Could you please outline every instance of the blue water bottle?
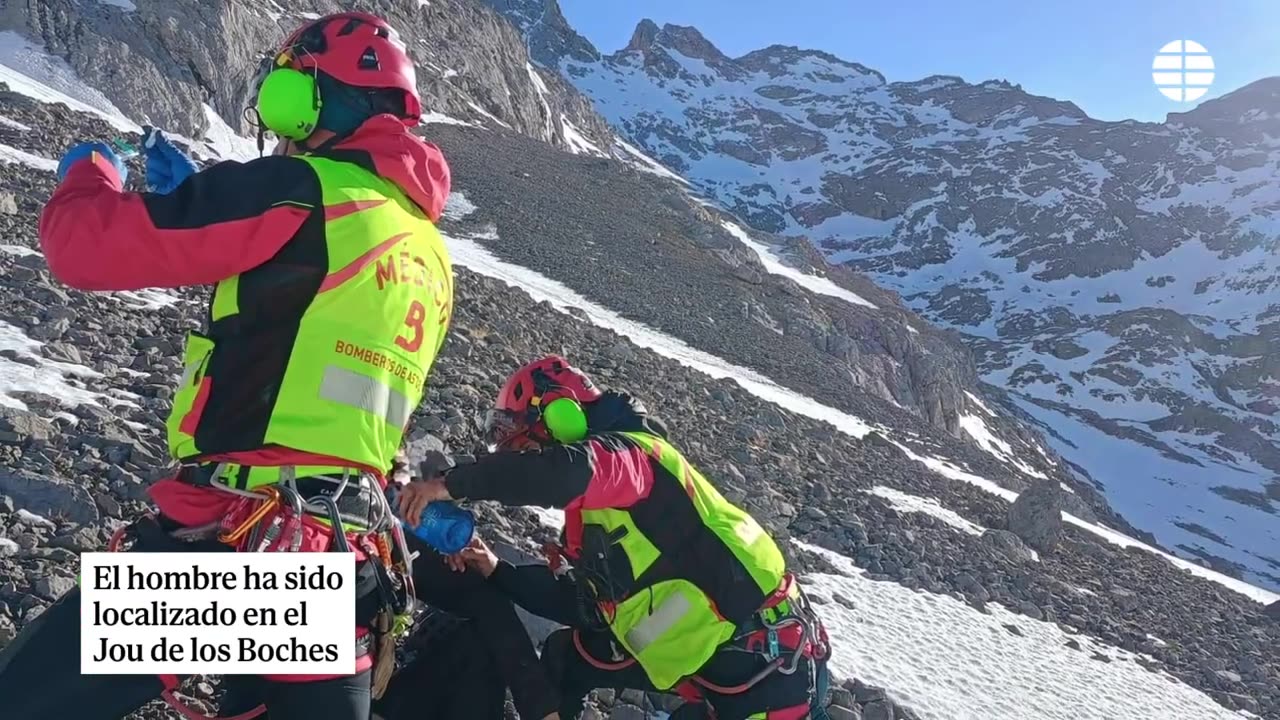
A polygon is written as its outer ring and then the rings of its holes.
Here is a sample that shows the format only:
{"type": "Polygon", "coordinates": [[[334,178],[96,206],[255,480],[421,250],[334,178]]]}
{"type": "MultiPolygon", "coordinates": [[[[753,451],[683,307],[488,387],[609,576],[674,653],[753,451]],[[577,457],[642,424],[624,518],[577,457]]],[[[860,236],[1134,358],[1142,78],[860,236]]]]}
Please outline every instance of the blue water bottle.
{"type": "MultiPolygon", "coordinates": [[[[428,504],[423,510],[419,524],[416,528],[401,520],[406,530],[441,553],[447,555],[459,552],[469,544],[474,534],[475,526],[475,519],[472,513],[451,502],[445,501],[436,501],[428,504]]],[[[397,503],[399,488],[393,486],[389,499],[393,506],[397,503]]]]}

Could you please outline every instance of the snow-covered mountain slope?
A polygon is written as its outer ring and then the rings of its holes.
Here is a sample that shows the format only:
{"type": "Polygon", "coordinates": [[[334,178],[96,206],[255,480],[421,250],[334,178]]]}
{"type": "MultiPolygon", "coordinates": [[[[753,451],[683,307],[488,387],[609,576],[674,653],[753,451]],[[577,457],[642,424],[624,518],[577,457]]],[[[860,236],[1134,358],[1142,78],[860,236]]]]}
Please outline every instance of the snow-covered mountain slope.
{"type": "Polygon", "coordinates": [[[1034,96],[1002,80],[973,85],[951,76],[890,84],[876,71],[821,52],[775,46],[730,59],[694,29],[641,22],[626,49],[604,56],[568,26],[552,0],[492,1],[522,27],[538,61],[563,73],[630,142],[688,179],[696,189],[761,230],[813,241],[832,261],[865,271],[928,318],[967,335],[984,379],[1009,391],[1014,404],[1041,424],[1054,447],[1128,519],[1173,548],[1280,587],[1280,340],[1280,79],[1263,80],[1159,124],[1094,121],[1069,102],[1034,96]]]}
{"type": "MultiPolygon", "coordinates": [[[[1280,643],[1280,627],[1260,611],[1277,596],[1161,556],[1105,529],[1071,518],[1058,549],[1036,555],[1004,528],[1014,492],[935,456],[926,445],[953,457],[993,457],[933,428],[917,416],[867,402],[876,415],[854,416],[809,397],[571,291],[555,279],[496,257],[480,243],[511,253],[498,234],[520,226],[485,205],[507,203],[501,182],[522,168],[505,154],[520,150],[540,164],[558,163],[560,177],[582,176],[606,189],[628,189],[627,202],[644,208],[672,201],[666,189],[643,185],[624,165],[557,152],[520,137],[454,125],[446,148],[468,143],[499,159],[494,167],[457,151],[467,185],[451,197],[442,226],[458,271],[457,315],[423,403],[410,426],[414,445],[463,453],[480,442],[476,421],[506,374],[523,359],[550,350],[564,351],[607,386],[631,389],[667,420],[680,445],[729,497],[748,508],[786,545],[836,638],[835,671],[847,680],[830,696],[840,715],[931,720],[978,717],[1013,720],[1271,716],[1280,711],[1280,667],[1271,649],[1280,643]]],[[[90,113],[38,103],[19,93],[0,91],[0,328],[0,517],[0,646],[74,581],[76,551],[99,549],[112,528],[144,507],[146,480],[165,475],[162,429],[184,330],[198,320],[204,298],[200,288],[122,294],[70,292],[50,276],[35,243],[35,218],[53,186],[52,164],[71,140],[119,135],[121,117],[74,82],[54,87],[0,66],[33,95],[82,97],[90,113]]],[[[481,507],[485,536],[514,542],[548,540],[535,526],[555,513],[481,507]]],[[[617,221],[616,208],[565,182],[568,193],[588,195],[583,205],[543,204],[564,225],[585,222],[586,210],[617,221]]],[[[1014,464],[1029,460],[986,430],[997,412],[977,396],[968,399],[981,417],[963,425],[1014,464]]],[[[609,717],[638,717],[635,694],[598,697],[609,717]]],[[[244,139],[223,133],[207,139],[219,156],[244,152],[244,139]]],[[[621,304],[653,287],[634,283],[616,285],[606,299],[621,304]]],[[[563,236],[519,236],[553,258],[563,236]]],[[[701,276],[709,288],[732,270],[704,261],[701,276]]],[[[867,292],[879,312],[889,313],[891,298],[867,292]]],[[[681,264],[697,255],[667,239],[681,264]]],[[[191,688],[212,711],[208,682],[191,688]]],[[[762,281],[786,272],[760,261],[762,281]]],[[[671,698],[646,697],[645,706],[670,707],[671,698]]],[[[176,717],[152,706],[141,717],[176,717]]]]}

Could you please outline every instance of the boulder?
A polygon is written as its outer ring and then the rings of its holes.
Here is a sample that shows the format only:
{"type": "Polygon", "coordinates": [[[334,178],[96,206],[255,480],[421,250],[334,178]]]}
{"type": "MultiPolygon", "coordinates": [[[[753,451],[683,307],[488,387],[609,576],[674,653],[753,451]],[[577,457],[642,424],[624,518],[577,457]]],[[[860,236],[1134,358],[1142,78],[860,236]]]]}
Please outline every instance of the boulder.
{"type": "Polygon", "coordinates": [[[1056,482],[1049,481],[1035,484],[1020,494],[1008,509],[1008,528],[1032,548],[1041,552],[1051,551],[1062,538],[1062,491],[1056,482]]]}
{"type": "Polygon", "coordinates": [[[1280,621],[1280,600],[1273,602],[1266,607],[1263,612],[1263,615],[1277,621],[1280,621]]]}

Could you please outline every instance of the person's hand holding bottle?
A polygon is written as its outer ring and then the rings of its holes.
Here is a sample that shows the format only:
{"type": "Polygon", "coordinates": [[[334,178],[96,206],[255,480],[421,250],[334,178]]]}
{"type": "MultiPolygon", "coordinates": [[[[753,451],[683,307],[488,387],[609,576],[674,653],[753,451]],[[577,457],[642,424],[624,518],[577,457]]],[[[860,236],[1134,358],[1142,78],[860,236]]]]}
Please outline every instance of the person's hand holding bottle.
{"type": "Polygon", "coordinates": [[[487,579],[495,570],[499,561],[497,557],[482,539],[477,534],[462,551],[453,555],[446,556],[445,561],[454,572],[465,572],[469,567],[476,570],[487,579]]]}

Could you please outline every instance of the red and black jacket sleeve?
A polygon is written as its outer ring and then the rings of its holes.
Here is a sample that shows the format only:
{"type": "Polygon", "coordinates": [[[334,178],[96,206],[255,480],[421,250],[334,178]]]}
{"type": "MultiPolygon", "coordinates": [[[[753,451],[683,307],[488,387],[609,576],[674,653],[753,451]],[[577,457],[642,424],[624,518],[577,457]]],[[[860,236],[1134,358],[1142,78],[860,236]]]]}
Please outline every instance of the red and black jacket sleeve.
{"type": "Polygon", "coordinates": [[[274,155],[243,163],[225,161],[193,175],[170,194],[123,192],[119,174],[110,163],[96,154],[73,165],[44,208],[39,223],[39,240],[51,272],[61,282],[78,289],[112,291],[159,287],[171,288],[212,284],[254,268],[270,259],[293,237],[317,208],[323,208],[319,180],[305,160],[274,155]]]}
{"type": "Polygon", "coordinates": [[[581,497],[584,509],[601,508],[626,508],[649,495],[654,481],[654,472],[649,457],[642,448],[620,435],[600,435],[579,443],[553,446],[540,450],[517,453],[500,453],[484,457],[472,464],[455,467],[446,474],[445,482],[450,495],[456,499],[493,500],[508,505],[533,505],[563,509],[581,497]]]}

